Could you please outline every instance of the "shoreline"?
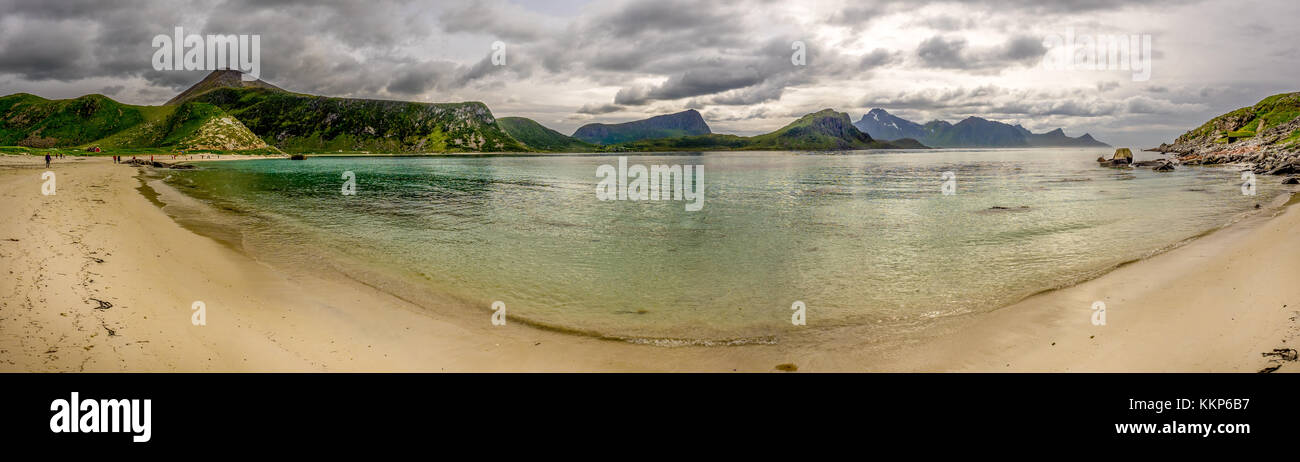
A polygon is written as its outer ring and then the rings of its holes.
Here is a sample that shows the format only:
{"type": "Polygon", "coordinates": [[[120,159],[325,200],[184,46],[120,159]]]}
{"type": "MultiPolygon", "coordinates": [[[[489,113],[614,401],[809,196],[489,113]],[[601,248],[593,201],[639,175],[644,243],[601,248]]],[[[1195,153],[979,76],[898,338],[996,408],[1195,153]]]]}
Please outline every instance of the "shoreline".
{"type": "MultiPolygon", "coordinates": [[[[108,159],[56,163],[51,169],[60,172],[58,196],[39,196],[39,182],[12,174],[16,171],[36,172],[42,163],[0,160],[0,191],[9,197],[14,219],[0,227],[0,238],[18,238],[0,245],[15,274],[0,310],[0,369],[7,371],[316,371],[772,371],[777,364],[795,363],[800,370],[877,371],[1031,370],[1050,371],[1258,370],[1264,345],[1282,346],[1296,334],[1294,314],[1263,313],[1235,307],[1249,322],[1247,339],[1235,339],[1231,356],[1211,346],[1218,318],[1208,312],[1180,313],[1157,298],[1179,298],[1170,286],[1198,278],[1188,261],[1232,259],[1234,249],[1256,254],[1273,238],[1280,249],[1269,261],[1300,262],[1300,239],[1284,232],[1300,222],[1289,206],[1272,216],[1229,224],[1169,250],[1116,267],[1093,279],[1034,295],[993,311],[943,320],[921,337],[895,340],[863,339],[858,328],[846,327],[795,338],[772,345],[662,347],[552,332],[515,323],[493,328],[485,311],[456,316],[425,312],[402,298],[359,282],[343,287],[325,279],[281,274],[243,254],[183,227],[138,191],[137,169],[113,165],[108,159]],[[1074,307],[1083,294],[1103,294],[1111,314],[1109,325],[1094,329],[1088,322],[1090,301],[1074,307]],[[190,303],[202,298],[208,308],[208,326],[190,325],[190,303]],[[1040,340],[1095,331],[1092,346],[1061,340],[1059,349],[1040,340]],[[1198,333],[1189,352],[1168,356],[1168,346],[1186,344],[1175,335],[1183,331],[1198,333]],[[1097,362],[1098,350],[1108,355],[1115,349],[1131,348],[1137,360],[1097,362]],[[1129,317],[1129,299],[1149,300],[1142,316],[1129,317]],[[1146,277],[1147,289],[1116,284],[1136,273],[1146,277]],[[1153,313],[1169,314],[1183,330],[1164,327],[1153,313]],[[109,301],[114,307],[98,311],[91,299],[109,301]],[[1168,363],[1146,361],[1160,354],[1168,363]]],[[[1282,300],[1292,308],[1300,307],[1300,290],[1282,285],[1249,300],[1282,300]]],[[[1294,263],[1265,278],[1296,277],[1294,263]]],[[[1231,272],[1220,279],[1245,282],[1231,272]]],[[[1297,368],[1290,362],[1281,371],[1297,368]]]]}

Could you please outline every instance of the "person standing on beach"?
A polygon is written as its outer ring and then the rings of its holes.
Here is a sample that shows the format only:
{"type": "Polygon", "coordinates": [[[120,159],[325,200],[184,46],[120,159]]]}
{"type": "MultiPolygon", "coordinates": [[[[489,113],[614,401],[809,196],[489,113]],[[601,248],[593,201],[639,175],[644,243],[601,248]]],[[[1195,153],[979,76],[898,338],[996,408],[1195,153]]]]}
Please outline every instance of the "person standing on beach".
{"type": "Polygon", "coordinates": [[[45,163],[47,168],[49,168],[51,161],[51,156],[47,153],[45,156],[45,163]]]}

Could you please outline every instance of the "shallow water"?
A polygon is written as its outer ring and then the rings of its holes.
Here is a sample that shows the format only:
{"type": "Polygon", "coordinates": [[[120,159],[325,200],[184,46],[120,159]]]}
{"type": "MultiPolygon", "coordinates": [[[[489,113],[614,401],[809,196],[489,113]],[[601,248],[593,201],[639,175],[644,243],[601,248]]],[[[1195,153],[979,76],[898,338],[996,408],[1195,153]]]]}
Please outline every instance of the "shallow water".
{"type": "Polygon", "coordinates": [[[870,323],[889,329],[915,328],[937,317],[992,310],[1037,292],[1093,277],[1121,263],[1146,256],[1223,225],[1277,194],[1282,188],[1261,177],[1256,196],[1244,196],[1235,169],[1182,167],[1173,172],[1098,168],[1094,159],[1108,150],[994,150],[878,151],[839,153],[749,152],[627,156],[630,164],[704,165],[703,210],[687,212],[684,201],[599,201],[596,194],[598,165],[618,165],[613,156],[471,157],[314,157],[305,161],[263,160],[206,163],[198,170],[169,172],[169,185],[250,219],[244,243],[276,258],[272,263],[310,269],[316,265],[376,267],[401,275],[402,284],[424,284],[468,301],[467,308],[488,313],[492,301],[503,301],[513,319],[610,337],[648,339],[763,341],[793,330],[870,323]],[[791,304],[806,303],[808,327],[791,326],[791,304]],[[356,174],[356,196],[340,194],[345,170],[356,174]],[[956,194],[941,194],[942,172],[956,173],[956,194]]]}

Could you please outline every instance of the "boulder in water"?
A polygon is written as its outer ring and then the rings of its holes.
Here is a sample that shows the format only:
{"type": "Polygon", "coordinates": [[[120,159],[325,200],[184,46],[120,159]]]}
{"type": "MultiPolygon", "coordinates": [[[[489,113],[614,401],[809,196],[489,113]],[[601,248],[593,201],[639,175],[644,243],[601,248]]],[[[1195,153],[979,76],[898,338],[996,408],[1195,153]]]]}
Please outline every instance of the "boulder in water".
{"type": "Polygon", "coordinates": [[[1117,167],[1120,166],[1127,166],[1131,164],[1133,160],[1132,151],[1128,148],[1117,148],[1111,159],[1107,160],[1099,158],[1099,163],[1103,166],[1117,167]]]}

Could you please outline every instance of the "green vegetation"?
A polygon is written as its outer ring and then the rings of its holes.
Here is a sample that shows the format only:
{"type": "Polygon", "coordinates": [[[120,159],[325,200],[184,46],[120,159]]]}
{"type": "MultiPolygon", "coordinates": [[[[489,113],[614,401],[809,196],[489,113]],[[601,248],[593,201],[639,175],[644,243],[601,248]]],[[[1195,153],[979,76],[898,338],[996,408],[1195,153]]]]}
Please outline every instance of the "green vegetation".
{"type": "Polygon", "coordinates": [[[549,152],[588,152],[596,150],[596,146],[586,142],[564,135],[554,130],[550,129],[531,119],[520,117],[503,117],[496,120],[505,132],[531,150],[549,152]]]}
{"type": "Polygon", "coordinates": [[[235,119],[217,107],[203,103],[186,103],[179,106],[138,107],[144,116],[144,122],[91,144],[107,150],[139,149],[153,147],[166,147],[183,150],[241,151],[267,148],[266,144],[235,119]]]}
{"type": "Polygon", "coordinates": [[[46,148],[78,146],[100,139],[141,123],[145,118],[138,107],[121,104],[101,95],[89,95],[74,99],[62,100],[48,100],[28,94],[17,94],[0,98],[0,145],[46,148]]]}
{"type": "Polygon", "coordinates": [[[51,153],[68,153],[86,154],[87,148],[96,147],[106,151],[169,152],[176,150],[240,151],[265,149],[266,145],[234,119],[215,106],[198,103],[189,103],[179,106],[137,106],[123,104],[101,95],[90,95],[70,100],[48,100],[25,93],[0,98],[0,145],[57,150],[51,153]]]}
{"type": "Polygon", "coordinates": [[[292,93],[260,81],[245,82],[237,71],[216,71],[163,106],[134,106],[120,103],[99,94],[68,100],[47,100],[27,93],[0,97],[0,147],[0,152],[94,155],[86,150],[99,147],[106,154],[166,154],[175,152],[316,153],[549,152],[693,151],[714,150],[833,150],[887,148],[925,148],[913,139],[882,142],[855,128],[846,114],[827,109],[805,116],[776,131],[752,137],[712,134],[698,111],[690,110],[622,124],[589,124],[577,130],[602,140],[600,145],[558,133],[530,119],[518,117],[497,118],[480,102],[426,103],[327,97],[292,93]]]}
{"type": "Polygon", "coordinates": [[[1292,132],[1288,137],[1283,140],[1279,143],[1288,146],[1293,146],[1300,147],[1300,128],[1292,132]]]}
{"type": "Polygon", "coordinates": [[[1300,92],[1274,95],[1264,99],[1253,106],[1241,108],[1219,116],[1184,134],[1177,139],[1176,143],[1201,142],[1226,143],[1228,138],[1238,139],[1256,136],[1260,131],[1286,123],[1300,116],[1300,92]]]}
{"type": "Polygon", "coordinates": [[[725,150],[738,150],[751,149],[750,138],[725,134],[708,134],[671,138],[646,139],[618,145],[610,148],[611,150],[630,151],[702,151],[725,150]]]}
{"type": "Polygon", "coordinates": [[[861,149],[881,147],[889,147],[888,143],[873,140],[870,136],[856,128],[847,114],[827,109],[807,115],[773,132],[752,137],[751,144],[753,149],[784,149],[803,150],[844,149],[861,149]]]}
{"type": "Polygon", "coordinates": [[[641,120],[617,124],[609,124],[595,123],[582,126],[575,131],[573,137],[585,142],[603,145],[613,145],[651,139],[685,137],[711,134],[710,129],[698,111],[692,109],[672,114],[661,115],[641,120]]]}
{"type": "Polygon", "coordinates": [[[227,87],[210,90],[194,97],[192,101],[205,102],[221,108],[235,117],[267,143],[287,152],[365,151],[394,153],[523,151],[527,149],[504,131],[484,104],[477,102],[453,103],[425,103],[339,98],[296,94],[259,87],[232,88],[227,87]]]}

